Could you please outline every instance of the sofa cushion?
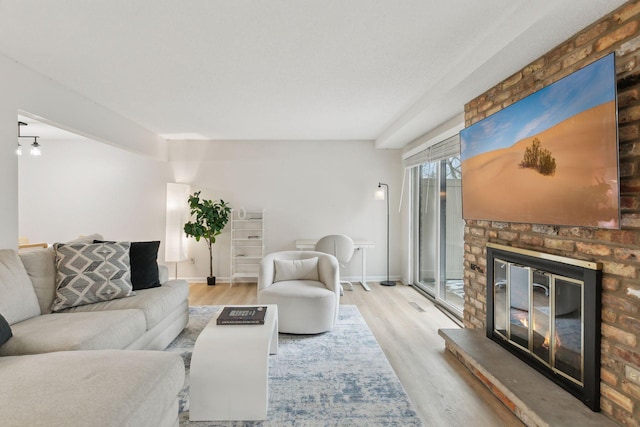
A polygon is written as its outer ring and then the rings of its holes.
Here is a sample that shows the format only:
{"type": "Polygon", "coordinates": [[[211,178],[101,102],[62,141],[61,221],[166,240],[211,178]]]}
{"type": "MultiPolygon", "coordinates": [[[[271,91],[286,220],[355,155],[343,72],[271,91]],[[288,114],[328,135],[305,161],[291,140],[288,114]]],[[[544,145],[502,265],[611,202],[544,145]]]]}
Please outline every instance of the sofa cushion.
{"type": "Polygon", "coordinates": [[[32,354],[72,350],[123,349],[140,337],[146,330],[146,322],[143,312],[139,310],[117,310],[113,311],[84,313],[54,313],[35,317],[12,325],[13,337],[0,348],[0,356],[32,354]]]}
{"type": "Polygon", "coordinates": [[[32,284],[16,251],[8,249],[4,249],[0,251],[0,311],[10,325],[40,315],[40,309],[37,297],[32,284]]]}
{"type": "Polygon", "coordinates": [[[176,399],[185,379],[184,363],[179,355],[166,352],[142,351],[103,350],[93,351],[58,352],[50,354],[0,358],[0,410],[3,426],[58,427],[134,427],[164,427],[168,425],[177,425],[178,410],[176,399]],[[172,424],[168,424],[167,415],[168,411],[173,411],[172,424]]]}
{"type": "Polygon", "coordinates": [[[293,300],[304,300],[310,298],[324,298],[335,299],[335,293],[331,290],[327,289],[325,285],[321,282],[312,280],[288,280],[274,283],[270,286],[260,292],[260,296],[269,295],[278,295],[279,298],[289,298],[293,300]]]}
{"type": "Polygon", "coordinates": [[[163,284],[169,280],[169,276],[168,267],[164,265],[158,265],[159,275],[159,280],[160,284],[163,284]]]}
{"type": "Polygon", "coordinates": [[[150,330],[159,323],[178,306],[188,299],[189,290],[188,283],[182,280],[171,280],[159,287],[137,291],[135,295],[123,299],[119,299],[74,307],[64,310],[65,313],[74,312],[86,312],[129,309],[138,309],[143,311],[146,321],[146,329],[150,330]]]}
{"type": "Polygon", "coordinates": [[[1,346],[5,343],[12,337],[12,333],[10,325],[8,323],[4,317],[0,313],[0,346],[1,346]]]}
{"type": "Polygon", "coordinates": [[[51,308],[56,294],[56,279],[55,250],[51,246],[50,248],[33,250],[19,254],[21,260],[31,281],[37,297],[42,314],[47,314],[51,312],[51,308]]]}
{"type": "MultiPolygon", "coordinates": [[[[45,249],[36,249],[25,252],[20,252],[19,256],[33,285],[40,307],[41,313],[46,314],[51,313],[51,307],[56,295],[56,255],[53,246],[45,249]]],[[[101,234],[93,234],[88,236],[78,238],[66,243],[92,243],[96,237],[102,238],[101,234]]]]}
{"type": "Polygon", "coordinates": [[[258,304],[278,304],[278,328],[281,333],[304,334],[314,334],[323,332],[333,329],[338,312],[337,306],[339,302],[334,291],[327,289],[322,282],[306,280],[293,280],[277,282],[259,292],[258,297],[258,304]]]}
{"type": "Polygon", "coordinates": [[[131,296],[132,288],[130,279],[129,242],[119,242],[117,243],[74,243],[70,244],[56,243],[54,247],[56,252],[56,297],[52,305],[52,311],[57,311],[70,307],[131,296]]]}
{"type": "Polygon", "coordinates": [[[318,280],[318,258],[316,257],[311,258],[294,260],[274,259],[275,269],[275,275],[274,282],[293,280],[318,280]]]}

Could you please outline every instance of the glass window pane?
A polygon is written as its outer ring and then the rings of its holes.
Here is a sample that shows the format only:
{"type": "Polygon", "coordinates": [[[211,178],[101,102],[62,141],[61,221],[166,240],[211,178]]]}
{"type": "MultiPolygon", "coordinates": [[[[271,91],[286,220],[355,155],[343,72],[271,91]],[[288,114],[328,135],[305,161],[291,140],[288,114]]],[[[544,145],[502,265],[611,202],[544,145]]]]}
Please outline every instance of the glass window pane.
{"type": "Polygon", "coordinates": [[[450,158],[422,164],[414,177],[414,201],[418,204],[415,210],[417,230],[416,277],[415,285],[433,296],[441,303],[455,314],[461,316],[464,305],[464,277],[463,273],[464,255],[464,222],[462,218],[461,179],[460,159],[458,155],[450,158]]]}
{"type": "Polygon", "coordinates": [[[457,156],[441,161],[441,172],[440,176],[443,181],[442,186],[443,190],[440,195],[442,217],[440,223],[443,233],[441,249],[443,258],[441,264],[444,275],[443,279],[445,287],[444,299],[462,311],[464,306],[464,283],[463,279],[464,247],[464,221],[462,217],[461,175],[460,158],[457,156]]]}
{"type": "Polygon", "coordinates": [[[431,293],[435,293],[435,289],[437,266],[437,234],[438,230],[437,223],[437,212],[439,187],[436,163],[429,163],[420,166],[419,173],[419,192],[418,199],[419,207],[418,230],[419,246],[419,274],[418,281],[425,289],[431,293]]]}

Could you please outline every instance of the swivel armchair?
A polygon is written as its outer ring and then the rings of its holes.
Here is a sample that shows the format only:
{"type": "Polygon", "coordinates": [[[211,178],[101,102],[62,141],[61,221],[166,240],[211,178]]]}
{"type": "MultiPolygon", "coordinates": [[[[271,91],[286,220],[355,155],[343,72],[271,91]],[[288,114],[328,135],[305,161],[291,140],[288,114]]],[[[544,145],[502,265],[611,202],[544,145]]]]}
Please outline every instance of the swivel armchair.
{"type": "Polygon", "coordinates": [[[278,308],[278,327],[280,333],[303,334],[316,334],[332,330],[337,320],[338,315],[340,294],[339,271],[338,261],[333,255],[311,251],[284,251],[272,253],[264,257],[260,264],[257,289],[257,298],[258,304],[276,304],[278,308]]]}

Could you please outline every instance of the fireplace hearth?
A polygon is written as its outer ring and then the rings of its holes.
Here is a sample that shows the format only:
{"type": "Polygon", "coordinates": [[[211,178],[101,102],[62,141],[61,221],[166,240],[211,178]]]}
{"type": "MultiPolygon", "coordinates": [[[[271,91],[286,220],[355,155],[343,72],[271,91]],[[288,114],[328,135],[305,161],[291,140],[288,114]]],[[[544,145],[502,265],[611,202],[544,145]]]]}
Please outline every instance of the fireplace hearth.
{"type": "Polygon", "coordinates": [[[581,400],[593,411],[600,411],[600,354],[601,264],[495,244],[487,244],[487,336],[498,343],[581,400]]]}

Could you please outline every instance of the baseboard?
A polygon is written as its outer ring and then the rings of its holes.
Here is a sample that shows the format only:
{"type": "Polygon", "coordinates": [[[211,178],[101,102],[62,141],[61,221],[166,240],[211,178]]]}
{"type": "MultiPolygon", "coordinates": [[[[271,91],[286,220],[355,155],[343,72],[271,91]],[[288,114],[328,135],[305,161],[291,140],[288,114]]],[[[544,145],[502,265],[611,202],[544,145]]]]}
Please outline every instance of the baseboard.
{"type": "MultiPolygon", "coordinates": [[[[190,283],[206,283],[206,277],[178,277],[178,279],[184,280],[190,283]]],[[[367,276],[366,278],[367,282],[378,282],[382,281],[387,280],[387,276],[367,276]]],[[[360,283],[362,278],[361,276],[343,276],[340,280],[360,283]]],[[[391,276],[388,278],[392,281],[398,282],[400,284],[406,285],[406,283],[402,280],[401,276],[391,276]]],[[[216,283],[229,283],[230,281],[229,277],[224,277],[216,276],[216,283]]],[[[256,283],[257,279],[253,280],[241,280],[235,279],[233,283],[256,283]]]]}

